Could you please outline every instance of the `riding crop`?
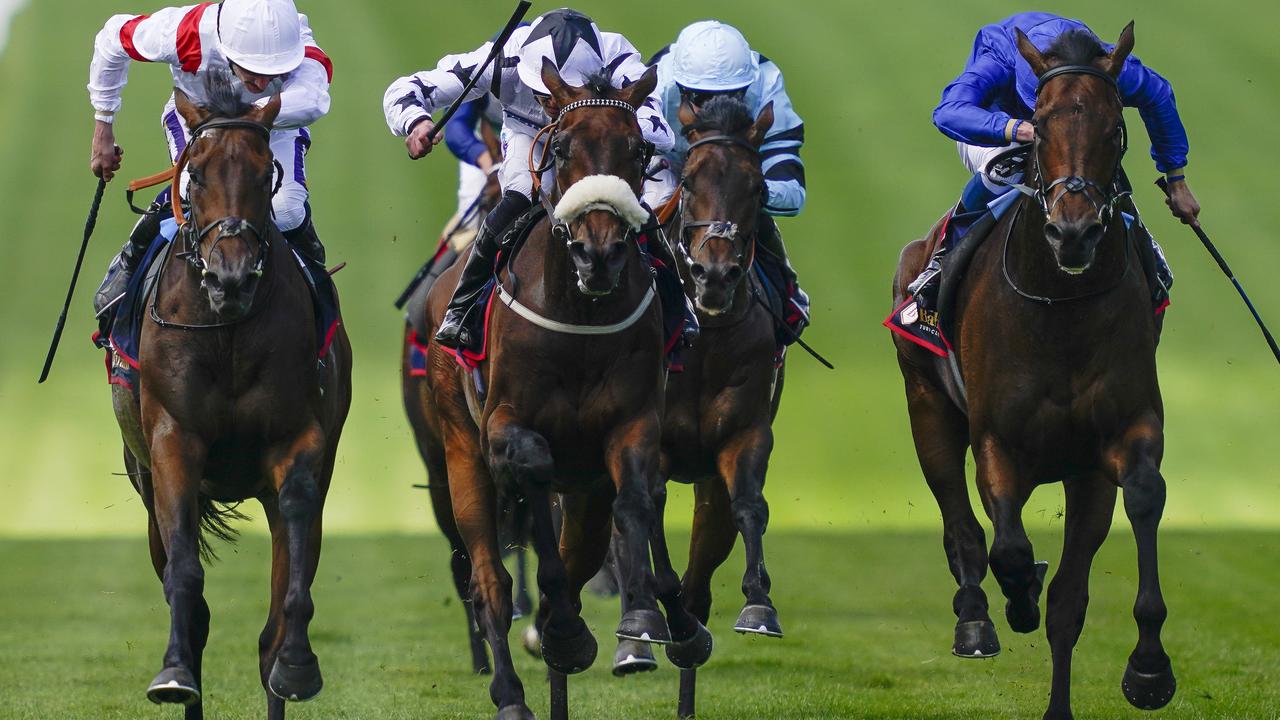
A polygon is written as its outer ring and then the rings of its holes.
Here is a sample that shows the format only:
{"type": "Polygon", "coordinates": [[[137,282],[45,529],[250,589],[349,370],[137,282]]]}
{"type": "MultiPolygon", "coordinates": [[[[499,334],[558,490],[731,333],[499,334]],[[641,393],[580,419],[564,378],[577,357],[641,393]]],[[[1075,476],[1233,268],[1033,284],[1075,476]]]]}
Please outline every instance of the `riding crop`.
{"type": "MultiPolygon", "coordinates": [[[[1215,260],[1220,268],[1232,283],[1250,311],[1264,336],[1278,362],[1280,362],[1280,347],[1265,324],[1246,293],[1225,260],[1198,223],[1190,225],[1199,239],[1215,260]]],[[[1169,189],[1165,177],[1160,177],[1154,182],[1169,196],[1169,189]]]]}
{"type": "Polygon", "coordinates": [[[92,233],[96,225],[98,215],[106,184],[106,180],[100,177],[85,226],[83,239],[75,265],[62,310],[57,322],[50,346],[38,382],[43,383],[48,377],[64,328],[78,278],[92,233]]]}

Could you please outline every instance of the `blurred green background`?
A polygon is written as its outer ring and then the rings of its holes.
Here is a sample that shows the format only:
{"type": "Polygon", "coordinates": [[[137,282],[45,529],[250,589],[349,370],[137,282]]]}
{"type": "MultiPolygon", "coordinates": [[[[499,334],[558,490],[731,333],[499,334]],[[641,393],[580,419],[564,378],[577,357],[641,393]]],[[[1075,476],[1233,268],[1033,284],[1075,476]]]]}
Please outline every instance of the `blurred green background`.
{"type": "MultiPolygon", "coordinates": [[[[814,325],[806,337],[839,367],[830,373],[799,352],[792,354],[767,492],[772,508],[772,529],[938,528],[938,514],[915,463],[893,348],[880,322],[889,309],[889,283],[901,245],[923,232],[956,196],[965,179],[953,144],[930,125],[940,88],[960,70],[978,25],[1027,8],[1023,3],[983,0],[925,3],[712,1],[623,3],[590,0],[577,4],[607,29],[622,30],[648,56],[690,21],[714,15],[738,25],[757,48],[778,62],[807,129],[808,207],[782,226],[814,305],[814,325]]],[[[86,167],[93,119],[84,89],[93,36],[112,12],[150,12],[156,1],[37,0],[16,14],[0,64],[0,329],[0,536],[143,535],[144,512],[125,477],[100,352],[89,345],[91,292],[133,221],[123,202],[123,181],[111,185],[51,381],[35,383],[74,258],[94,180],[86,167]]],[[[409,488],[423,476],[400,406],[397,369],[402,324],[390,303],[431,248],[439,228],[454,208],[456,163],[443,151],[415,164],[384,126],[379,99],[393,77],[434,64],[437,56],[476,47],[508,17],[508,0],[432,3],[299,0],[335,66],[332,113],[317,124],[308,166],[317,226],[333,261],[349,263],[337,278],[356,355],[355,398],[326,512],[326,528],[341,533],[434,531],[424,493],[409,488]]],[[[1137,115],[1128,171],[1138,185],[1136,197],[1172,262],[1178,280],[1158,357],[1167,410],[1168,526],[1275,528],[1280,522],[1280,479],[1271,442],[1280,422],[1280,373],[1239,300],[1193,236],[1164,212],[1137,115]]],[[[1276,192],[1280,146],[1270,140],[1280,108],[1274,35],[1280,12],[1272,2],[1124,5],[1102,0],[1044,4],[1044,8],[1083,19],[1107,39],[1136,17],[1137,55],[1173,81],[1192,142],[1188,180],[1204,206],[1202,219],[1265,315],[1280,329],[1276,192]]],[[[166,67],[134,64],[118,124],[118,140],[126,150],[123,180],[150,174],[168,163],[158,116],[170,82],[166,67]]],[[[1063,502],[1058,487],[1039,490],[1026,514],[1029,524],[1054,525],[1063,502]]],[[[671,525],[688,524],[686,494],[672,502],[671,525]]]]}

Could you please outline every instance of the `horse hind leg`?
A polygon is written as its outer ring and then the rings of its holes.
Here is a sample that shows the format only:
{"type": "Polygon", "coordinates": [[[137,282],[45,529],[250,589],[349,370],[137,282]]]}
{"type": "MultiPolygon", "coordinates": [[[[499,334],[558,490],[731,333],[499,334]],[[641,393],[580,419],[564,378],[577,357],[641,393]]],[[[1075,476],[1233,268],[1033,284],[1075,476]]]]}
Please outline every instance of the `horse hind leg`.
{"type": "Polygon", "coordinates": [[[1121,454],[1125,461],[1119,463],[1125,510],[1133,529],[1137,548],[1139,583],[1133,612],[1140,633],[1137,644],[1130,656],[1122,682],[1122,690],[1127,700],[1136,707],[1149,710],[1158,709],[1168,704],[1176,691],[1176,681],[1169,658],[1163,647],[1160,634],[1167,612],[1159,581],[1157,553],[1157,533],[1166,498],[1166,484],[1158,468],[1163,449],[1163,436],[1159,420],[1153,417],[1144,419],[1128,433],[1121,454]]]}
{"type": "Polygon", "coordinates": [[[1064,486],[1066,497],[1065,535],[1060,564],[1048,589],[1046,617],[1046,629],[1052,655],[1053,675],[1049,706],[1044,720],[1070,720],[1072,716],[1070,705],[1070,686],[1072,653],[1083,628],[1088,600],[1088,579],[1093,558],[1107,536],[1112,520],[1116,495],[1115,485],[1103,477],[1097,475],[1067,480],[1064,486]]]}
{"type": "Polygon", "coordinates": [[[1040,626],[1039,600],[1048,566],[1047,562],[1034,560],[1033,549],[1024,527],[1021,513],[1033,487],[1020,479],[1012,461],[994,438],[986,437],[974,445],[978,469],[978,484],[987,511],[992,521],[995,535],[989,554],[990,566],[1006,598],[1006,620],[1015,632],[1030,633],[1040,626]]]}
{"type": "Polygon", "coordinates": [[[957,585],[952,604],[957,619],[952,649],[953,654],[962,658],[990,658],[1001,652],[998,637],[988,613],[988,599],[981,586],[987,572],[988,562],[984,532],[973,511],[965,475],[965,455],[969,444],[967,419],[948,397],[918,370],[905,362],[900,362],[904,373],[910,422],[919,463],[928,485],[940,509],[943,520],[943,544],[949,567],[957,585]]]}

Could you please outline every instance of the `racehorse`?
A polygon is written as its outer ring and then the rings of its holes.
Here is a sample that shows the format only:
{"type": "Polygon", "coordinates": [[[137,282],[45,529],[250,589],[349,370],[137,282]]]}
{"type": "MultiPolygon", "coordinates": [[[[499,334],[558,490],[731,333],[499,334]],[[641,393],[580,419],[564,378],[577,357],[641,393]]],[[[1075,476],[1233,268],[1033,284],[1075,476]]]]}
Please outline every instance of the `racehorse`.
{"type": "MultiPolygon", "coordinates": [[[[582,671],[594,662],[598,645],[580,615],[580,590],[599,568],[608,549],[612,517],[622,543],[620,562],[626,611],[616,633],[621,638],[660,643],[691,637],[696,627],[669,627],[657,609],[648,550],[655,515],[650,491],[657,480],[664,375],[662,327],[650,270],[634,238],[648,216],[637,201],[650,148],[644,142],[634,113],[657,84],[653,69],[623,90],[614,90],[606,77],[593,78],[582,88],[566,85],[550,62],[541,71],[559,113],[545,133],[559,199],[521,245],[507,248],[508,264],[499,277],[488,320],[486,357],[479,367],[479,386],[448,350],[430,342],[423,414],[430,432],[424,447],[432,477],[446,476],[452,513],[471,568],[469,591],[473,610],[493,653],[494,674],[489,690],[501,720],[532,718],[506,641],[512,618],[511,579],[501,562],[496,517],[500,497],[515,497],[533,516],[533,545],[538,558],[538,583],[543,595],[542,654],[563,702],[564,675],[582,671]],[[558,549],[551,514],[551,492],[560,493],[564,516],[558,549]]],[[[458,272],[457,266],[444,274],[429,295],[427,312],[434,330],[442,317],[458,272]]]]}
{"type": "MultiPolygon", "coordinates": [[[[777,363],[773,316],[756,298],[757,286],[751,282],[757,233],[765,187],[758,148],[773,122],[772,104],[755,117],[740,99],[723,96],[712,99],[697,112],[686,102],[678,111],[689,145],[671,224],[685,289],[698,311],[703,334],[686,354],[684,372],[669,377],[662,446],[662,477],[695,484],[695,508],[688,567],[679,588],[685,606],[705,625],[711,612],[711,576],[728,556],[740,532],[748,555],[741,589],[747,600],[734,627],[736,632],[781,637],[782,631],[772,602],[762,545],[769,510],[762,491],[773,442],[771,425],[781,397],[783,368],[777,363]]],[[[671,644],[665,650],[673,661],[682,660],[680,717],[693,717],[696,670],[679,653],[701,652],[701,648],[671,644]]],[[[677,582],[663,535],[657,532],[652,546],[658,583],[677,582]]],[[[654,500],[661,519],[666,497],[665,484],[659,484],[654,500]]]]}
{"type": "MultiPolygon", "coordinates": [[[[1165,484],[1159,470],[1163,449],[1163,411],[1155,364],[1156,328],[1138,250],[1136,238],[1114,206],[1123,199],[1120,166],[1126,142],[1117,78],[1135,42],[1131,22],[1109,54],[1090,33],[1067,33],[1043,54],[1019,32],[1018,49],[1040,79],[1034,119],[1037,135],[1027,162],[1025,192],[974,254],[955,302],[953,342],[960,378],[950,378],[944,361],[895,336],[915,444],[921,467],[944,516],[944,548],[958,586],[953,605],[958,619],[953,650],[960,657],[990,657],[1000,650],[981,584],[989,564],[1007,600],[1006,616],[1013,631],[1036,630],[1045,564],[1036,562],[1020,516],[1025,502],[1037,484],[1062,481],[1066,496],[1065,534],[1061,565],[1049,587],[1046,627],[1054,665],[1047,719],[1070,718],[1071,654],[1084,624],[1090,563],[1109,531],[1119,486],[1138,549],[1138,591],[1134,611],[1140,635],[1121,682],[1124,695],[1134,706],[1151,710],[1169,703],[1177,683],[1159,637],[1166,611],[1159,584],[1156,550],[1157,529],[1165,499],[1165,484]],[[976,460],[978,492],[996,533],[988,554],[966,490],[964,463],[969,446],[976,460]]],[[[918,240],[904,248],[894,286],[895,308],[906,299],[907,285],[928,259],[918,240]]]]}
{"type": "MultiPolygon", "coordinates": [[[[200,108],[175,89],[176,108],[191,129],[191,140],[177,162],[175,178],[189,171],[191,211],[161,269],[141,331],[138,392],[113,384],[113,403],[123,437],[125,464],[147,510],[151,557],[171,612],[171,633],[162,668],[146,692],[152,702],[184,704],[187,720],[203,717],[201,663],[211,615],[203,594],[202,553],[212,556],[201,530],[227,539],[233,511],[219,505],[256,497],[263,506],[273,541],[270,615],[259,639],[260,672],[271,720],[284,718],[284,700],[308,700],[322,689],[322,676],[307,634],[314,610],[310,592],[320,554],[322,509],[350,399],[351,350],[340,322],[321,363],[311,292],[292,253],[270,216],[274,166],[267,138],[281,105],[278,94],[263,107],[244,105],[228,80],[210,77],[211,105],[200,108]]],[[[175,219],[182,220],[181,205],[174,199],[175,219]]]]}
{"type": "MultiPolygon", "coordinates": [[[[451,544],[451,575],[466,616],[466,628],[474,673],[489,674],[490,667],[482,636],[476,623],[468,589],[471,572],[465,549],[452,515],[447,478],[443,468],[433,464],[430,451],[433,434],[424,411],[429,390],[423,371],[411,364],[416,343],[421,343],[414,333],[414,322],[406,316],[406,330],[401,357],[402,398],[418,449],[428,472],[428,485],[435,521],[451,544]]],[[[511,548],[517,562],[516,585],[513,601],[514,615],[520,617],[532,614],[533,602],[529,593],[526,544],[531,530],[529,515],[521,504],[513,503],[499,514],[500,546],[511,548]]],[[[465,227],[463,214],[454,217],[446,228],[427,274],[413,291],[408,306],[410,313],[423,309],[426,295],[437,278],[453,264],[474,238],[475,230],[465,227]]],[[[465,215],[477,219],[475,225],[494,208],[502,196],[496,173],[491,173],[479,197],[465,215]]],[[[488,123],[481,121],[481,137],[496,164],[502,160],[501,145],[488,123]]]]}

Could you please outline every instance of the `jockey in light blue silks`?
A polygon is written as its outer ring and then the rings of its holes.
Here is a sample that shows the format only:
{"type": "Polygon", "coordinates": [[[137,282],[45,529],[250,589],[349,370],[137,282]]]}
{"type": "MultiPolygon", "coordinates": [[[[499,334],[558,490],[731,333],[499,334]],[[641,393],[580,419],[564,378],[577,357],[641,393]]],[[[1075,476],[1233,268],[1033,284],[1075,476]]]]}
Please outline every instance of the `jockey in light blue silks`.
{"type": "Polygon", "coordinates": [[[774,121],[760,148],[767,195],[762,205],[757,242],[765,252],[757,254],[757,261],[773,265],[786,287],[780,288],[787,304],[783,315],[796,335],[809,323],[809,300],[796,281],[796,275],[789,262],[774,216],[796,216],[806,202],[805,169],[799,153],[804,141],[804,126],[785,90],[782,73],[775,63],[752,49],[738,29],[717,21],[700,21],[683,28],[675,42],[658,52],[649,62],[658,68],[658,87],[656,92],[662,103],[662,111],[676,134],[674,146],[662,153],[649,175],[656,181],[646,185],[645,202],[653,208],[665,202],[673,195],[689,145],[679,118],[681,103],[689,102],[695,111],[717,94],[733,94],[743,99],[754,117],[772,102],[774,121]]]}
{"type": "MultiPolygon", "coordinates": [[[[1030,143],[1036,138],[1032,122],[1039,79],[1017,49],[1016,30],[1021,30],[1036,47],[1044,53],[1062,34],[1073,31],[1095,35],[1085,24],[1048,13],[1032,12],[1016,15],[980,29],[964,71],[942,91],[941,101],[933,113],[934,124],[957,143],[963,164],[974,176],[965,189],[955,213],[978,211],[1011,188],[991,183],[984,174],[991,159],[1016,145],[1030,143]]],[[[1194,224],[1201,208],[1184,180],[1189,141],[1177,110],[1172,86],[1165,78],[1143,65],[1136,55],[1129,55],[1116,82],[1124,105],[1138,108],[1151,141],[1151,155],[1159,172],[1165,174],[1171,193],[1167,203],[1174,215],[1185,223],[1194,224]]],[[[940,266],[939,259],[952,239],[950,231],[924,272],[908,288],[924,308],[935,309],[940,266]]],[[[1162,252],[1152,239],[1160,288],[1153,289],[1159,301],[1173,281],[1162,252]]],[[[1103,42],[1102,47],[1109,53],[1114,45],[1103,42]]]]}

